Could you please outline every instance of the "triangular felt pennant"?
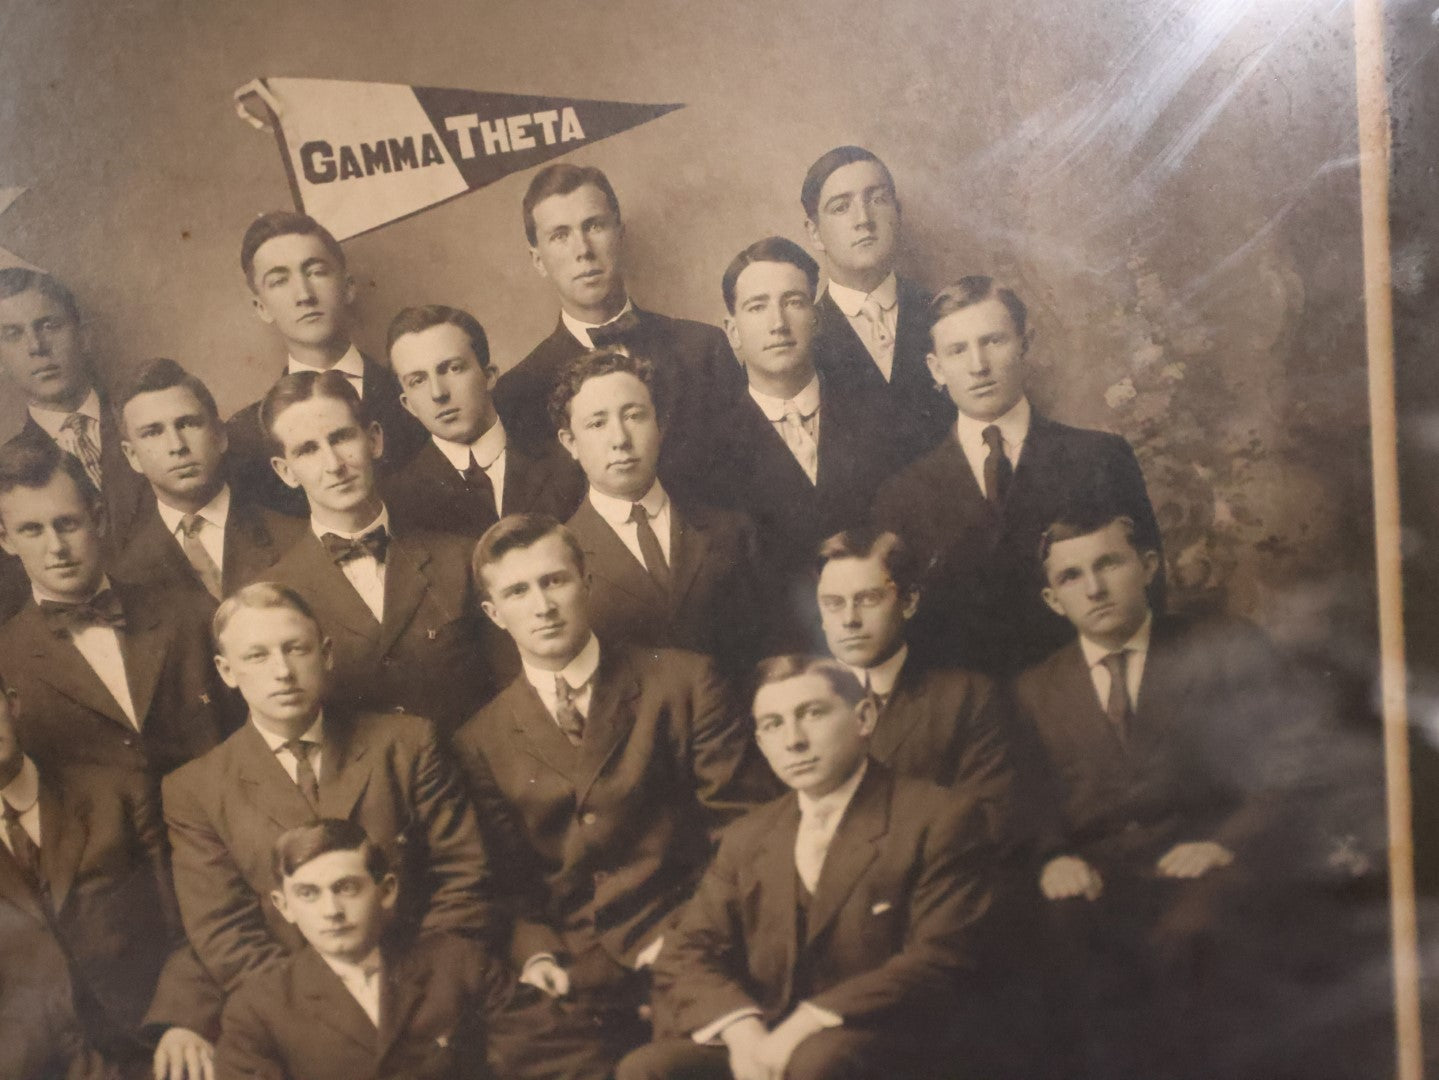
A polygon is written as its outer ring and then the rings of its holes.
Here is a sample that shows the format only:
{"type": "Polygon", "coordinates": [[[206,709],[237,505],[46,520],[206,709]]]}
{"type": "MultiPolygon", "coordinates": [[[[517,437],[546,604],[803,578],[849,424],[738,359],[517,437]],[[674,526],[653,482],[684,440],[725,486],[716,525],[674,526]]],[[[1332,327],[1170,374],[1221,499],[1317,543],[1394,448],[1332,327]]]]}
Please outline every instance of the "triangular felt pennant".
{"type": "Polygon", "coordinates": [[[297,207],[315,218],[341,240],[382,226],[641,124],[682,107],[676,103],[655,105],[324,79],[265,78],[236,91],[237,102],[254,93],[265,104],[275,129],[297,207]]]}

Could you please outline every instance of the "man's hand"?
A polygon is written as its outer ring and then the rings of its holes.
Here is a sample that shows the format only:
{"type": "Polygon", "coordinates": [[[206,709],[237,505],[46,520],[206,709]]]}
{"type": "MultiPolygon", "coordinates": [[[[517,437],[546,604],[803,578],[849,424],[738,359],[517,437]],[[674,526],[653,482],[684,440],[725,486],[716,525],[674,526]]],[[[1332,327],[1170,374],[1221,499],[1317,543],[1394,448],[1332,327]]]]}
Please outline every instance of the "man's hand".
{"type": "Polygon", "coordinates": [[[789,1017],[770,1032],[761,1045],[759,1055],[761,1063],[768,1067],[775,1080],[781,1080],[785,1075],[789,1061],[797,1047],[805,1040],[825,1027],[815,1012],[808,1008],[798,1007],[789,1017]]]}
{"type": "Polygon", "coordinates": [[[156,1080],[214,1080],[213,1047],[210,1042],[198,1034],[182,1027],[169,1027],[159,1041],[153,1060],[153,1075],[156,1080]]]}
{"type": "Polygon", "coordinates": [[[747,1016],[727,1026],[720,1034],[720,1038],[725,1044],[729,1052],[729,1065],[734,1080],[782,1080],[782,1070],[776,1073],[761,1057],[761,1052],[765,1045],[769,1034],[762,1021],[757,1016],[747,1016]]]}
{"type": "Polygon", "coordinates": [[[552,998],[565,997],[570,991],[570,980],[568,974],[553,957],[542,955],[531,958],[526,964],[518,981],[533,986],[552,998]]]}
{"type": "Polygon", "coordinates": [[[1079,897],[1092,901],[1099,898],[1103,890],[1103,884],[1100,873],[1084,860],[1076,856],[1065,855],[1052,858],[1043,868],[1040,877],[1040,887],[1045,897],[1051,901],[1079,897]]]}
{"type": "Polygon", "coordinates": [[[1215,869],[1230,865],[1234,859],[1233,853],[1222,845],[1212,841],[1178,843],[1157,861],[1156,868],[1160,876],[1179,879],[1192,879],[1197,878],[1215,869]]]}

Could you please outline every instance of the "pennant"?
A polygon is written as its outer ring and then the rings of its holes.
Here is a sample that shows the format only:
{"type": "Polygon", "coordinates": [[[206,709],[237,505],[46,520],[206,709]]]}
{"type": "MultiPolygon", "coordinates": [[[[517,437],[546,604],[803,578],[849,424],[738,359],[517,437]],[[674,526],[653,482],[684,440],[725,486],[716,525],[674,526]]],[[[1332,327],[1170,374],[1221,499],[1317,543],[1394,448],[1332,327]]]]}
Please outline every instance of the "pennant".
{"type": "Polygon", "coordinates": [[[681,108],[679,104],[642,104],[324,79],[268,78],[255,80],[234,93],[241,118],[276,135],[296,206],[344,240],[414,214],[681,108]],[[267,115],[259,118],[251,108],[257,101],[267,115]]]}
{"type": "MultiPolygon", "coordinates": [[[[39,270],[35,266],[7,249],[0,247],[0,269],[12,267],[20,267],[32,270],[39,270]]],[[[4,213],[18,198],[29,189],[22,187],[0,187],[0,216],[4,213]]]]}

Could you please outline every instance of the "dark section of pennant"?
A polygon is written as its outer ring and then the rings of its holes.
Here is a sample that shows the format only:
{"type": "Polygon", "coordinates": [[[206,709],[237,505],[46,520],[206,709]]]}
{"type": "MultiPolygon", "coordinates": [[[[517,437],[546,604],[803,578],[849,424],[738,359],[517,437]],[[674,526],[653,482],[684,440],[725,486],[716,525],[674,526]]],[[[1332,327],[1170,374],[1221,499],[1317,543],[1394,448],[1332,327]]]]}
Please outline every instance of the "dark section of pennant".
{"type": "Polygon", "coordinates": [[[541,164],[581,147],[630,129],[683,107],[679,104],[645,104],[497,93],[445,88],[412,87],[419,102],[440,135],[470,190],[488,185],[509,174],[541,164]]]}

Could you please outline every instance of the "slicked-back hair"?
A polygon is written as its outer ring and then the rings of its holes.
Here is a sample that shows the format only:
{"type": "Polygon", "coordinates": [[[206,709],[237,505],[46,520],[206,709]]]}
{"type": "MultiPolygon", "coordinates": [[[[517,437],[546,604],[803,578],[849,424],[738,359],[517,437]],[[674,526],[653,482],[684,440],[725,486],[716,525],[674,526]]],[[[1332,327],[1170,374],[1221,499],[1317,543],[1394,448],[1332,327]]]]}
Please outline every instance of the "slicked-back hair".
{"type": "Polygon", "coordinates": [[[919,591],[922,569],[910,549],[896,533],[868,526],[841,531],[821,542],[817,551],[816,570],[817,576],[830,561],[838,559],[860,559],[877,558],[902,597],[919,591]]]}
{"type": "Polygon", "coordinates": [[[806,215],[811,221],[818,220],[819,203],[824,184],[835,171],[850,164],[868,161],[877,164],[884,175],[892,196],[896,194],[893,177],[885,163],[874,153],[862,147],[848,145],[835,148],[825,153],[813,163],[807,172],[801,187],[800,201],[806,215]]]}
{"type": "Polygon", "coordinates": [[[657,420],[662,427],[667,417],[667,402],[657,384],[653,363],[646,358],[632,355],[624,346],[612,345],[588,351],[571,360],[562,370],[551,392],[548,402],[549,417],[556,431],[568,429],[571,423],[570,406],[586,381],[618,372],[630,374],[643,383],[648,391],[657,420]]]}
{"type": "Polygon", "coordinates": [[[1151,545],[1142,545],[1139,539],[1135,519],[1111,506],[1100,504],[1075,505],[1065,508],[1041,534],[1038,553],[1042,576],[1047,574],[1046,565],[1054,544],[1091,535],[1100,531],[1117,522],[1121,525],[1129,543],[1140,554],[1155,550],[1151,545]]]}
{"type": "Polygon", "coordinates": [[[218,409],[212,394],[204,382],[171,358],[155,358],[145,363],[126,380],[115,400],[116,407],[122,412],[127,404],[140,395],[180,387],[184,388],[192,394],[208,416],[218,424],[220,420],[218,409]]]}
{"type": "Polygon", "coordinates": [[[58,474],[64,473],[73,481],[83,501],[93,514],[99,515],[103,508],[101,493],[90,479],[79,459],[59,448],[52,440],[47,439],[30,444],[13,444],[0,448],[0,496],[21,488],[36,490],[49,486],[58,474]]]}
{"type": "Polygon", "coordinates": [[[301,594],[288,586],[279,583],[260,581],[243,587],[222,601],[212,617],[211,630],[213,640],[217,648],[221,636],[236,614],[241,610],[287,609],[298,613],[314,624],[318,635],[323,639],[324,631],[314,611],[301,594]]]}
{"type": "Polygon", "coordinates": [[[549,197],[567,195],[586,185],[592,185],[600,191],[618,222],[622,221],[619,203],[610,182],[603,171],[593,166],[579,166],[566,162],[558,162],[546,166],[536,173],[522,199],[522,215],[526,237],[531,247],[537,246],[538,239],[534,215],[535,206],[549,197]]]}
{"type": "Polygon", "coordinates": [[[811,674],[821,674],[829,683],[834,692],[851,706],[856,705],[866,694],[857,676],[844,664],[830,657],[808,654],[785,654],[767,658],[757,664],[750,682],[748,699],[752,704],[760,689],[764,686],[811,674]]]}
{"type": "Polygon", "coordinates": [[[440,325],[452,325],[460,329],[469,340],[475,357],[480,367],[488,371],[492,369],[487,336],[481,323],[471,314],[465,310],[444,305],[426,305],[403,308],[391,321],[387,334],[386,355],[391,354],[397,339],[408,334],[419,333],[440,325]]]}
{"type": "Polygon", "coordinates": [[[277,417],[291,406],[315,398],[330,398],[341,401],[348,405],[358,424],[365,428],[372,421],[367,406],[345,375],[335,370],[320,372],[308,370],[284,374],[271,388],[262,400],[260,410],[260,422],[273,451],[283,457],[284,448],[274,434],[274,423],[277,417]]]}
{"type": "Polygon", "coordinates": [[[39,292],[60,306],[70,320],[78,326],[81,320],[78,305],[72,292],[55,277],[47,273],[23,267],[9,267],[0,270],[0,299],[7,299],[33,290],[39,292]]]}
{"type": "Polygon", "coordinates": [[[240,261],[247,282],[254,289],[253,271],[255,255],[261,246],[273,238],[289,235],[315,236],[320,239],[327,250],[336,261],[339,269],[344,272],[347,265],[345,253],[331,232],[309,215],[293,211],[279,210],[265,213],[256,218],[247,229],[242,239],[240,261]]]}
{"type": "Polygon", "coordinates": [[[359,851],[363,852],[366,871],[378,885],[390,871],[390,863],[384,849],[374,842],[358,823],[346,819],[322,818],[314,822],[286,830],[276,840],[272,849],[271,867],[276,886],[282,888],[285,878],[291,877],[306,864],[323,855],[337,851],[359,851]]]}
{"type": "Polygon", "coordinates": [[[797,267],[804,273],[809,282],[811,299],[817,294],[820,275],[820,267],[816,260],[798,244],[784,237],[770,236],[749,245],[734,258],[725,271],[722,280],[722,294],[727,309],[732,316],[736,309],[736,284],[742,272],[752,264],[760,262],[774,262],[787,263],[797,267]]]}
{"type": "Polygon", "coordinates": [[[585,572],[584,551],[571,532],[555,518],[542,514],[512,514],[502,518],[484,532],[477,542],[472,555],[471,569],[474,581],[482,599],[490,599],[488,585],[482,572],[511,552],[530,548],[548,536],[557,535],[563,540],[571,554],[578,572],[582,578],[585,572]]]}
{"type": "Polygon", "coordinates": [[[954,312],[994,299],[1000,301],[1009,312],[1017,335],[1024,336],[1027,325],[1027,307],[1014,290],[985,275],[971,275],[962,278],[941,290],[934,298],[927,310],[926,321],[933,347],[933,327],[954,312]]]}

